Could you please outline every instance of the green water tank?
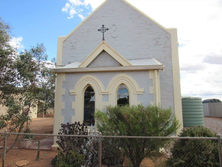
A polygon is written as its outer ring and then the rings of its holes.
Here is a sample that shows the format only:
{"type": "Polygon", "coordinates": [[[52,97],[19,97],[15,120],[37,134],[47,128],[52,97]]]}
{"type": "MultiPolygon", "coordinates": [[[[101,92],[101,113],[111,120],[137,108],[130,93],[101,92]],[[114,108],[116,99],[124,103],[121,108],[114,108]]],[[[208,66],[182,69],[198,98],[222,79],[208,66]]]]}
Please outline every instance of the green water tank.
{"type": "Polygon", "coordinates": [[[183,123],[184,127],[186,127],[199,126],[204,125],[204,118],[203,109],[202,100],[201,98],[193,97],[183,97],[182,100],[182,105],[183,119],[183,123]]]}

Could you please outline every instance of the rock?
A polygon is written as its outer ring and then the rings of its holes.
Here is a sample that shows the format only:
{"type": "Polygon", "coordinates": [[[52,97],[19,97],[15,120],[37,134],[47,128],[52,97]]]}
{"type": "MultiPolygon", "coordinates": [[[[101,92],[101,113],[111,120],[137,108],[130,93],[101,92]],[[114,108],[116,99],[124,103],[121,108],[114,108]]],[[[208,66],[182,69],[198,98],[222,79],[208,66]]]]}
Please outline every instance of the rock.
{"type": "Polygon", "coordinates": [[[21,161],[17,161],[15,165],[18,167],[22,167],[28,165],[29,163],[29,161],[27,160],[19,160],[21,161]]]}
{"type": "Polygon", "coordinates": [[[29,148],[32,144],[32,140],[30,139],[22,139],[24,140],[20,140],[19,143],[19,148],[29,148]]]}

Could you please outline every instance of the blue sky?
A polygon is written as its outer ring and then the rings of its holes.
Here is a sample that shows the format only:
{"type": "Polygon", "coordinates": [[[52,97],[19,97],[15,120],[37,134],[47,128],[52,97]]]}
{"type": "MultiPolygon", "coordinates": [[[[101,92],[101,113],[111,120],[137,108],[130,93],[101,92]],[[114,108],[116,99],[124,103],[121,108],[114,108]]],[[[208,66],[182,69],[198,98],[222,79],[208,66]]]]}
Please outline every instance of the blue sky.
{"type": "MultiPolygon", "coordinates": [[[[0,0],[0,17],[7,23],[11,26],[11,35],[17,38],[22,37],[21,43],[23,46],[20,50],[24,49],[28,49],[32,46],[36,46],[37,43],[43,43],[47,49],[48,59],[50,60],[56,56],[57,50],[57,40],[58,36],[66,35],[69,33],[82,21],[81,18],[77,17],[73,19],[67,19],[67,14],[62,11],[63,6],[65,6],[66,1],[62,0],[4,0],[0,0]]],[[[91,10],[90,8],[86,11],[90,12],[91,10]]]]}
{"type": "MultiPolygon", "coordinates": [[[[146,14],[165,27],[169,28],[173,27],[178,29],[179,57],[180,63],[181,91],[183,96],[195,96],[205,98],[218,98],[222,100],[222,25],[222,0],[125,0],[146,14]]],[[[101,4],[105,1],[103,0],[0,0],[0,17],[7,23],[11,25],[12,45],[17,45],[19,51],[30,48],[38,43],[43,43],[47,49],[48,59],[56,58],[57,50],[57,37],[67,35],[86,17],[101,4]]]]}

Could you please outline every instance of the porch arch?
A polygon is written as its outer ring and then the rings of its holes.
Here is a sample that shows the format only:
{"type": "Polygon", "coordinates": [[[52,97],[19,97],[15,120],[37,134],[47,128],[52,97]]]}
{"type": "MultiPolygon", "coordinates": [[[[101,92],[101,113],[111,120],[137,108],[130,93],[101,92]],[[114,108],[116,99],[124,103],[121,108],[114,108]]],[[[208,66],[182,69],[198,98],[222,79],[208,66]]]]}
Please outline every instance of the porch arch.
{"type": "Polygon", "coordinates": [[[95,106],[94,104],[95,109],[100,108],[101,103],[102,99],[102,94],[107,94],[101,81],[96,77],[92,75],[86,75],[82,77],[81,77],[76,84],[75,83],[74,89],[70,90],[69,91],[70,94],[74,96],[75,96],[75,102],[72,103],[72,107],[75,111],[75,115],[72,120],[73,122],[78,121],[82,122],[84,119],[84,98],[85,92],[88,86],[91,86],[94,91],[95,95],[95,106]]]}
{"type": "Polygon", "coordinates": [[[83,77],[79,79],[74,88],[75,89],[69,90],[69,93],[72,95],[77,95],[81,92],[79,91],[82,90],[88,85],[91,85],[93,87],[94,91],[99,93],[100,94],[104,94],[108,93],[104,90],[104,87],[101,81],[96,77],[92,75],[87,75],[83,76],[83,77]]]}

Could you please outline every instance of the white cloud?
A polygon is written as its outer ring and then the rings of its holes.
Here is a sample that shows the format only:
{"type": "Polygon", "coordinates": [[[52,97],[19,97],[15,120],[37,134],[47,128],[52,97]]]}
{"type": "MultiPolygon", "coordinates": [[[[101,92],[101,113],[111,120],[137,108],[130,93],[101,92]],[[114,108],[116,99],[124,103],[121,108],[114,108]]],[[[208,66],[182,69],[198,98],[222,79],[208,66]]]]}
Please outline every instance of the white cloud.
{"type": "Polygon", "coordinates": [[[10,45],[14,48],[19,50],[23,48],[25,47],[21,44],[21,43],[23,39],[24,38],[20,37],[15,38],[17,37],[12,37],[10,41],[9,42],[10,45]]]}
{"type": "Polygon", "coordinates": [[[73,18],[76,13],[77,13],[73,7],[68,3],[67,4],[66,2],[65,7],[62,8],[62,12],[65,12],[69,14],[69,17],[66,18],[70,19],[73,18]]]}
{"type": "Polygon", "coordinates": [[[66,18],[70,19],[74,17],[73,16],[77,13],[75,10],[75,9],[70,9],[69,13],[70,15],[70,16],[66,18]]]}
{"type": "Polygon", "coordinates": [[[86,19],[85,18],[83,15],[79,14],[78,15],[81,19],[82,20],[86,19]]]}
{"type": "Polygon", "coordinates": [[[68,13],[70,15],[66,18],[70,19],[74,18],[75,15],[79,17],[82,21],[85,17],[84,15],[88,16],[89,12],[92,12],[92,7],[89,6],[89,2],[84,0],[83,1],[79,0],[69,0],[62,9],[62,12],[68,13]],[[86,10],[87,12],[85,12],[86,10]]]}
{"type": "Polygon", "coordinates": [[[217,65],[207,64],[205,69],[201,70],[202,71],[197,71],[194,73],[190,73],[182,71],[181,72],[181,76],[185,75],[185,77],[181,77],[181,91],[183,96],[196,96],[204,98],[202,99],[213,98],[217,98],[221,99],[222,95],[222,87],[221,89],[222,78],[220,77],[222,72],[222,67],[219,65],[217,65]]]}
{"type": "MultiPolygon", "coordinates": [[[[222,89],[221,85],[222,81],[221,77],[222,71],[221,63],[222,51],[222,0],[156,0],[126,0],[137,8],[162,25],[168,28],[173,27],[177,28],[179,45],[179,56],[181,71],[181,91],[183,96],[200,96],[204,98],[209,98],[214,97],[222,100],[222,89]]],[[[69,0],[69,4],[77,11],[76,16],[86,16],[89,14],[83,14],[85,10],[91,9],[89,13],[102,4],[105,0],[69,0]],[[81,13],[79,9],[82,9],[81,13]]]]}
{"type": "Polygon", "coordinates": [[[104,2],[104,0],[84,0],[85,3],[90,5],[92,8],[92,10],[94,10],[104,2]]]}
{"type": "Polygon", "coordinates": [[[62,8],[63,13],[64,12],[68,12],[69,8],[71,7],[69,3],[67,3],[66,2],[65,7],[62,8]]]}
{"type": "Polygon", "coordinates": [[[89,5],[87,3],[86,4],[84,0],[83,2],[79,0],[69,0],[70,3],[75,6],[85,5],[85,6],[89,5]]]}
{"type": "Polygon", "coordinates": [[[222,66],[222,52],[220,53],[210,52],[212,53],[208,53],[207,56],[206,54],[203,60],[204,63],[217,64],[221,64],[222,66]]]}

